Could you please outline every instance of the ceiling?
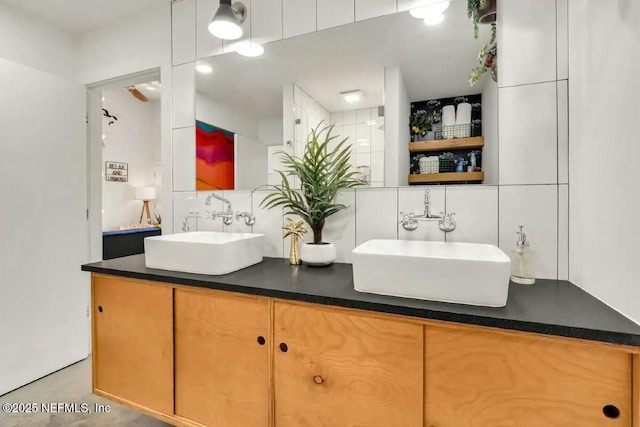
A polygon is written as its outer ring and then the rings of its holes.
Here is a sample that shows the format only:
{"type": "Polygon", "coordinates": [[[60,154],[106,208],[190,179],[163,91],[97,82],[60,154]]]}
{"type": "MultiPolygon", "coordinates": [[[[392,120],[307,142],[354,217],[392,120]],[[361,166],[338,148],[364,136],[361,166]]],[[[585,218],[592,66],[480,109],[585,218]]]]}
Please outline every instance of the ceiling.
{"type": "Polygon", "coordinates": [[[334,112],[383,105],[384,75],[385,66],[397,65],[401,68],[405,85],[411,101],[480,93],[483,86],[481,82],[471,89],[468,82],[470,71],[475,65],[478,51],[490,35],[490,27],[482,26],[479,40],[473,39],[473,26],[468,18],[465,1],[452,1],[443,23],[437,26],[427,26],[407,12],[381,17],[264,45],[265,54],[257,58],[247,58],[234,53],[216,56],[200,61],[210,64],[214,70],[211,74],[197,74],[196,79],[197,91],[218,101],[255,117],[280,117],[282,113],[282,85],[295,83],[328,110],[334,112]],[[346,104],[338,93],[356,89],[364,91],[365,99],[357,104],[346,104]]]}
{"type": "Polygon", "coordinates": [[[0,0],[14,7],[37,17],[57,27],[78,35],[87,32],[141,12],[155,5],[169,4],[171,0],[47,0],[0,0]]]}

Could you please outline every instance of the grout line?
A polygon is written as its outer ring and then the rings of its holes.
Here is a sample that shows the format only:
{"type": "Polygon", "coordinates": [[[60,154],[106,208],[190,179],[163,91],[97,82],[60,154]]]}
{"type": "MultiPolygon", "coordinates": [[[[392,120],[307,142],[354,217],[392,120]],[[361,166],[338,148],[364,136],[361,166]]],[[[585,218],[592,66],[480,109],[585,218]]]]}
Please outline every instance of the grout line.
{"type": "Polygon", "coordinates": [[[551,83],[554,83],[558,80],[547,80],[549,81],[544,81],[529,83],[516,84],[514,85],[501,86],[497,89],[503,89],[520,87],[525,86],[539,85],[551,83]]]}

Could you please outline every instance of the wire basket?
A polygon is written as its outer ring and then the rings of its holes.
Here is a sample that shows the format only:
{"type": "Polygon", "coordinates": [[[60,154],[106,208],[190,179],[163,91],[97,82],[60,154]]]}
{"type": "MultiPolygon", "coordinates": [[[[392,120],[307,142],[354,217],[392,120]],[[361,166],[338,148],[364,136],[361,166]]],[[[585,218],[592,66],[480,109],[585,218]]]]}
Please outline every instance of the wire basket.
{"type": "Polygon", "coordinates": [[[467,138],[471,136],[471,124],[458,124],[456,125],[451,125],[443,126],[443,130],[442,135],[444,139],[467,138]]]}
{"type": "Polygon", "coordinates": [[[456,170],[456,165],[454,160],[452,159],[446,159],[440,158],[439,163],[439,173],[448,173],[455,172],[456,170]]]}
{"type": "Polygon", "coordinates": [[[431,174],[439,172],[439,156],[432,156],[426,157],[427,156],[420,158],[419,163],[420,174],[431,174]]]}

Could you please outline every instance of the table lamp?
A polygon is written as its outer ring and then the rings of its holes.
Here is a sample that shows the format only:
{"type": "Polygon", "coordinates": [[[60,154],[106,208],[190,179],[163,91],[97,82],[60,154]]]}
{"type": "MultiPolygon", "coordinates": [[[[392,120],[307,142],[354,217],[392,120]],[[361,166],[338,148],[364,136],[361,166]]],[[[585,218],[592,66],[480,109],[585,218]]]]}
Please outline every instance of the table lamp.
{"type": "Polygon", "coordinates": [[[156,199],[156,188],[151,186],[145,187],[137,187],[135,190],[135,199],[143,201],[143,205],[139,221],[141,223],[146,210],[147,224],[151,224],[151,219],[149,205],[149,201],[156,199]]]}

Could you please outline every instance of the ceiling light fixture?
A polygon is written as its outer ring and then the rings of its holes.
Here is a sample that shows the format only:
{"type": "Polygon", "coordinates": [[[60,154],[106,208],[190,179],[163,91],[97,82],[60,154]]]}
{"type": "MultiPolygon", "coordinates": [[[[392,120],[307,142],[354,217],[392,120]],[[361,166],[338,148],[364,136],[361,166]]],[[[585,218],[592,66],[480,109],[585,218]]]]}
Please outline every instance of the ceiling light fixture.
{"type": "Polygon", "coordinates": [[[351,104],[359,102],[364,96],[364,95],[361,90],[354,90],[350,91],[347,91],[339,93],[342,95],[345,102],[351,104]]]}
{"type": "Polygon", "coordinates": [[[430,25],[434,25],[443,21],[444,19],[443,13],[447,10],[450,4],[450,0],[423,0],[415,7],[410,10],[411,15],[416,18],[425,20],[425,24],[430,25]]]}
{"type": "Polygon", "coordinates": [[[210,65],[206,64],[199,64],[195,66],[196,70],[197,71],[202,74],[208,74],[212,73],[213,69],[210,65]]]}
{"type": "Polygon", "coordinates": [[[220,0],[220,4],[217,11],[208,27],[209,32],[216,37],[225,40],[236,40],[243,36],[243,30],[241,26],[245,19],[247,14],[247,10],[244,4],[240,2],[238,2],[231,4],[231,0],[220,0]]]}

